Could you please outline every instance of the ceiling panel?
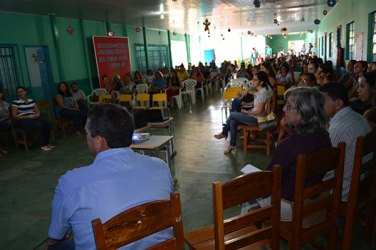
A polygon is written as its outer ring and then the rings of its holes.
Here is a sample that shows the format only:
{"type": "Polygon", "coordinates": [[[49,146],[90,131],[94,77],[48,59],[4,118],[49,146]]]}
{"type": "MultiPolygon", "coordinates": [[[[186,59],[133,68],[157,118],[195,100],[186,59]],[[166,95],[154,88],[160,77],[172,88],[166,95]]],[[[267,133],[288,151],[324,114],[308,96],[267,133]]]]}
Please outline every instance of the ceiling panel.
{"type": "Polygon", "coordinates": [[[59,17],[78,18],[118,23],[135,26],[144,26],[149,28],[175,31],[181,33],[204,34],[204,20],[208,19],[211,24],[209,27],[211,32],[225,32],[230,28],[232,32],[253,32],[257,34],[275,34],[280,33],[280,27],[286,27],[289,32],[304,31],[315,28],[313,21],[317,18],[322,19],[324,9],[329,12],[331,8],[327,6],[327,0],[260,0],[261,8],[256,8],[251,0],[227,0],[223,1],[215,0],[171,0],[165,1],[155,0],[42,0],[0,0],[0,10],[5,11],[37,14],[42,15],[54,14],[59,17]],[[274,24],[274,19],[278,20],[281,25],[274,24]],[[165,16],[161,20],[161,14],[165,16]]]}

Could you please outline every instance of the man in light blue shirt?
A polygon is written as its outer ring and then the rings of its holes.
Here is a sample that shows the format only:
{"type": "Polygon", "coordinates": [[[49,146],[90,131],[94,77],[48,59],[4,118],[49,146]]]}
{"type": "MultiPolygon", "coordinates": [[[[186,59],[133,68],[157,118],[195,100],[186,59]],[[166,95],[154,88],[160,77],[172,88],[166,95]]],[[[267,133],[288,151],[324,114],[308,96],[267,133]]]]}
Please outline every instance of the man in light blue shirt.
{"type": "MultiPolygon", "coordinates": [[[[134,153],[129,147],[132,142],[132,136],[134,128],[132,116],[123,108],[112,104],[95,105],[89,112],[85,128],[87,135],[87,143],[91,153],[96,156],[94,162],[90,165],[69,171],[59,179],[52,205],[52,219],[49,230],[49,239],[47,245],[55,245],[48,248],[52,250],[65,242],[61,241],[68,232],[73,231],[75,249],[96,249],[95,241],[92,229],[91,221],[96,218],[100,218],[104,223],[116,215],[132,207],[155,200],[170,200],[170,194],[173,190],[173,183],[169,168],[162,160],[134,153]]],[[[166,229],[127,246],[123,249],[144,249],[159,242],[172,237],[172,229],[166,229]]]]}

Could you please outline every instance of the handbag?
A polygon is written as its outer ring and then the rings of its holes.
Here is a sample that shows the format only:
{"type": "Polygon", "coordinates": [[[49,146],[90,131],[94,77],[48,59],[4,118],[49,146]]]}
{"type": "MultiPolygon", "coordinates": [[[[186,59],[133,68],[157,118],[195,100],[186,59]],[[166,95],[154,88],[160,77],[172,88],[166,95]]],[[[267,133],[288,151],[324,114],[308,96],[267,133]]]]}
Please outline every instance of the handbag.
{"type": "Polygon", "coordinates": [[[268,129],[272,129],[277,127],[277,123],[275,114],[272,112],[266,116],[262,117],[258,117],[258,123],[260,130],[260,131],[264,131],[268,129]]]}

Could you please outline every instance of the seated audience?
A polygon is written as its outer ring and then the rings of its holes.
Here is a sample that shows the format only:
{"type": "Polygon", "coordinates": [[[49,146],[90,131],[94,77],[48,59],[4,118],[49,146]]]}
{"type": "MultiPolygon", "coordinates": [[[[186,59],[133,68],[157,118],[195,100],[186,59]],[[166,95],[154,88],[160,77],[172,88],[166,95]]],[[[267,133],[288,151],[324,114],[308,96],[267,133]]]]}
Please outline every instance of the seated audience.
{"type": "Polygon", "coordinates": [[[72,119],[76,135],[81,135],[80,131],[82,123],[86,122],[86,113],[81,112],[78,105],[72,96],[72,94],[68,86],[65,82],[62,82],[58,84],[57,90],[56,101],[59,108],[59,115],[62,117],[67,117],[72,119]]]}
{"type": "Polygon", "coordinates": [[[304,86],[302,80],[302,75],[306,73],[308,73],[308,63],[303,63],[301,68],[301,72],[297,80],[296,79],[297,86],[304,86]]]}
{"type": "Polygon", "coordinates": [[[349,102],[346,90],[343,84],[337,83],[329,83],[320,87],[320,90],[325,100],[325,110],[327,115],[331,118],[328,129],[331,143],[335,148],[340,142],[345,142],[346,146],[344,172],[342,195],[342,200],[347,201],[353,166],[354,156],[357,137],[365,135],[371,131],[366,119],[354,111],[349,106],[349,102]]]}
{"type": "Polygon", "coordinates": [[[266,72],[268,76],[268,80],[270,84],[273,88],[277,86],[276,83],[276,74],[274,70],[269,62],[265,62],[261,64],[260,63],[260,68],[258,69],[255,66],[256,70],[260,70],[261,71],[266,72]]]}
{"type": "Polygon", "coordinates": [[[181,64],[178,69],[177,71],[177,75],[179,78],[182,83],[183,81],[188,79],[189,76],[187,71],[184,66],[184,64],[181,64]]]}
{"type": "Polygon", "coordinates": [[[290,70],[288,63],[283,63],[280,68],[280,71],[277,73],[276,78],[277,83],[285,86],[288,88],[291,86],[295,85],[295,82],[293,74],[290,70]]]}
{"type": "Polygon", "coordinates": [[[224,153],[226,154],[236,150],[236,142],[237,126],[241,124],[251,125],[258,125],[258,116],[264,116],[266,111],[266,104],[271,95],[271,86],[268,79],[266,72],[261,71],[255,74],[251,84],[258,90],[254,95],[254,100],[253,104],[254,106],[251,110],[241,109],[241,113],[235,112],[231,112],[225,124],[221,133],[215,135],[215,138],[220,139],[225,138],[227,139],[229,131],[231,136],[230,145],[224,153]]]}
{"type": "MultiPolygon", "coordinates": [[[[87,142],[89,150],[96,157],[90,165],[69,171],[59,179],[52,203],[52,209],[51,222],[48,233],[47,249],[51,249],[55,246],[65,249],[96,249],[95,241],[91,223],[92,219],[99,218],[104,223],[116,215],[128,209],[147,202],[158,200],[168,200],[173,189],[173,183],[169,167],[160,159],[135,153],[130,148],[134,127],[133,119],[126,109],[116,105],[107,103],[96,105],[90,109],[85,129],[87,136],[87,142]],[[72,230],[74,241],[63,239],[72,230]]],[[[128,249],[144,249],[172,237],[172,229],[167,229],[128,245],[128,249]]]]}
{"type": "Polygon", "coordinates": [[[120,90],[119,91],[119,95],[122,94],[133,94],[135,91],[135,87],[136,85],[132,80],[129,75],[126,75],[125,78],[124,82],[120,90]]]}
{"type": "Polygon", "coordinates": [[[196,88],[200,88],[203,83],[205,80],[205,79],[201,73],[200,72],[198,67],[193,67],[193,70],[191,75],[190,78],[197,81],[196,86],[196,88]]]}
{"type": "Polygon", "coordinates": [[[178,95],[181,87],[181,83],[176,71],[175,70],[171,70],[171,77],[167,80],[168,87],[166,90],[167,99],[168,101],[168,106],[171,106],[172,104],[172,97],[178,95]]]}
{"type": "MultiPolygon", "coordinates": [[[[282,198],[281,205],[281,221],[292,221],[292,202],[294,202],[296,174],[297,155],[302,154],[310,154],[322,148],[330,147],[331,145],[327,130],[328,118],[323,107],[325,101],[319,91],[313,88],[299,87],[297,88],[291,88],[285,92],[286,103],[284,110],[286,113],[286,120],[289,126],[293,128],[293,133],[287,138],[279,143],[271,161],[266,169],[271,170],[272,166],[278,164],[281,166],[281,194],[282,198]]],[[[266,199],[258,202],[260,206],[265,206],[270,203],[270,199],[266,199]]]]}
{"type": "Polygon", "coordinates": [[[359,79],[366,73],[368,65],[366,61],[356,61],[354,65],[354,73],[355,75],[353,84],[351,88],[349,89],[348,94],[350,101],[355,101],[357,98],[357,90],[359,86],[359,79]]]}
{"type": "Polygon", "coordinates": [[[76,82],[72,82],[74,83],[71,83],[71,87],[72,95],[73,99],[75,100],[79,107],[80,111],[86,114],[88,110],[87,102],[87,98],[85,94],[82,90],[78,88],[78,84],[76,82]]]}
{"type": "Polygon", "coordinates": [[[109,92],[111,95],[112,91],[116,90],[114,91],[119,91],[122,87],[124,85],[120,77],[120,75],[116,75],[112,84],[110,87],[110,90],[109,92]]]}
{"type": "Polygon", "coordinates": [[[148,70],[147,73],[147,75],[145,77],[146,83],[150,86],[155,77],[154,76],[154,72],[152,70],[148,70]]]}
{"type": "Polygon", "coordinates": [[[51,127],[51,123],[45,117],[41,117],[38,109],[34,101],[34,100],[27,98],[27,93],[25,88],[21,86],[16,88],[18,99],[13,101],[12,106],[12,117],[14,124],[15,128],[19,128],[36,133],[38,138],[38,144],[43,151],[48,151],[54,148],[50,143],[51,127]]]}
{"type": "Polygon", "coordinates": [[[355,78],[354,69],[354,65],[356,61],[354,60],[349,60],[346,66],[346,70],[345,72],[338,81],[340,83],[344,84],[346,88],[347,89],[351,89],[354,83],[354,76],[355,78]]]}
{"type": "MultiPolygon", "coordinates": [[[[0,90],[0,130],[3,130],[10,132],[11,128],[11,123],[9,109],[10,105],[9,103],[5,101],[3,92],[4,91],[0,90]]],[[[8,152],[0,146],[0,157],[6,154],[8,152]]]]}
{"type": "Polygon", "coordinates": [[[376,132],[376,107],[372,107],[374,108],[369,109],[365,112],[363,116],[365,117],[369,124],[372,130],[376,132]]]}
{"type": "Polygon", "coordinates": [[[163,77],[162,73],[160,71],[156,71],[155,74],[155,79],[153,79],[152,84],[150,87],[149,92],[152,93],[157,93],[166,88],[167,87],[167,83],[165,79],[163,77]]]}
{"type": "Polygon", "coordinates": [[[146,83],[145,79],[143,77],[141,72],[139,71],[135,71],[134,76],[134,81],[132,81],[136,84],[135,85],[146,83]]]}
{"type": "Polygon", "coordinates": [[[350,105],[353,110],[363,115],[365,111],[372,107],[376,107],[376,91],[375,93],[376,85],[375,87],[376,81],[376,71],[372,72],[367,72],[360,77],[358,81],[359,83],[357,90],[358,99],[352,102],[351,103],[350,105]]]}

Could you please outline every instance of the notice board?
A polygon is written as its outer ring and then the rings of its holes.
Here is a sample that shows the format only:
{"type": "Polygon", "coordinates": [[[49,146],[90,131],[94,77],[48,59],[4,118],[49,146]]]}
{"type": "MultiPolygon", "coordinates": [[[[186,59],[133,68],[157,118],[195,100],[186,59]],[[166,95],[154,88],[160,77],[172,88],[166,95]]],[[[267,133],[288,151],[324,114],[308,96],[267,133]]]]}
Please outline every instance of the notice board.
{"type": "Polygon", "coordinates": [[[129,42],[127,37],[112,37],[94,36],[92,37],[98,77],[101,88],[109,89],[109,85],[113,82],[116,75],[120,76],[123,81],[125,74],[131,73],[131,66],[129,48],[129,42]]]}

